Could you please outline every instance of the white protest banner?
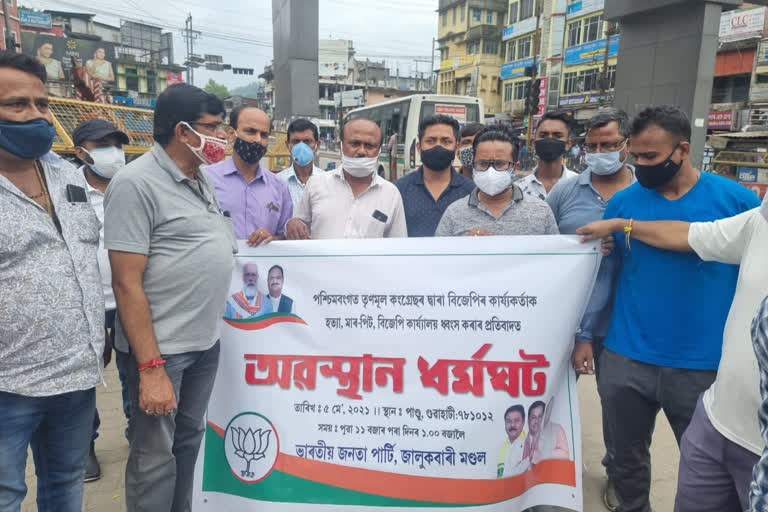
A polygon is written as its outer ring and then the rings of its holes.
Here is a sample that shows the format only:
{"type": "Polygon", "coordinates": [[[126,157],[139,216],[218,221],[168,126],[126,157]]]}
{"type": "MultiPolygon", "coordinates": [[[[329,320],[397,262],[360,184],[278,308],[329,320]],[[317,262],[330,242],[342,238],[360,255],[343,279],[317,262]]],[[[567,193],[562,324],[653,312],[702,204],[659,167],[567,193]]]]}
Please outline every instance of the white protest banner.
{"type": "Polygon", "coordinates": [[[580,428],[574,374],[569,362],[573,338],[599,266],[598,246],[580,244],[576,237],[551,236],[277,242],[254,249],[241,246],[222,327],[220,365],[206,420],[207,428],[196,470],[194,510],[198,512],[245,511],[425,510],[452,508],[475,511],[519,511],[535,505],[555,505],[582,511],[580,428]]]}

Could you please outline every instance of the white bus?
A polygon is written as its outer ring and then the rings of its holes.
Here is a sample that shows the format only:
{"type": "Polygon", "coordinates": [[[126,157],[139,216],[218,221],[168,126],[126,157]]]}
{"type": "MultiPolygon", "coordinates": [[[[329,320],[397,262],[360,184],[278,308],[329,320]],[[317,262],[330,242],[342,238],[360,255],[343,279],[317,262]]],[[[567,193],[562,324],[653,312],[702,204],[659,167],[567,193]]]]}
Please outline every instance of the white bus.
{"type": "Polygon", "coordinates": [[[418,168],[421,164],[416,145],[418,138],[418,125],[421,120],[435,114],[447,114],[458,120],[461,126],[467,123],[482,122],[483,104],[482,100],[474,97],[462,96],[423,94],[416,94],[370,106],[363,107],[350,111],[344,119],[348,120],[358,117],[366,117],[378,122],[383,134],[383,141],[378,170],[379,175],[392,181],[418,168]],[[397,166],[390,165],[390,149],[388,143],[393,133],[397,133],[397,166]]]}

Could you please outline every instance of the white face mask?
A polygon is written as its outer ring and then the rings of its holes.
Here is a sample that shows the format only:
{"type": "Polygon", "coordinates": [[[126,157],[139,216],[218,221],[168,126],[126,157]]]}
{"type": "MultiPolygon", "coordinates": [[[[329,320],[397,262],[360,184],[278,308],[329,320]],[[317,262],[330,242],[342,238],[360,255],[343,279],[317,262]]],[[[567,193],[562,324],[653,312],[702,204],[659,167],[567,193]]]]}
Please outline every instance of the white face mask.
{"type": "Polygon", "coordinates": [[[93,163],[87,165],[94,173],[103,178],[108,180],[112,179],[117,172],[125,166],[125,155],[123,150],[115,146],[94,149],[90,152],[84,148],[81,149],[92,159],[93,163]]]}
{"type": "Polygon", "coordinates": [[[343,154],[343,145],[341,157],[342,161],[342,169],[354,177],[361,178],[369,176],[375,172],[378,162],[379,154],[373,157],[349,157],[343,154]]]}
{"type": "Polygon", "coordinates": [[[473,179],[478,188],[487,195],[494,196],[503,192],[512,185],[513,171],[509,170],[499,171],[490,166],[486,171],[473,170],[473,179]]]}
{"type": "Polygon", "coordinates": [[[585,156],[587,166],[590,172],[596,175],[603,176],[613,175],[621,169],[624,165],[624,161],[621,160],[620,153],[624,148],[623,148],[618,151],[607,153],[586,153],[585,156]]]}

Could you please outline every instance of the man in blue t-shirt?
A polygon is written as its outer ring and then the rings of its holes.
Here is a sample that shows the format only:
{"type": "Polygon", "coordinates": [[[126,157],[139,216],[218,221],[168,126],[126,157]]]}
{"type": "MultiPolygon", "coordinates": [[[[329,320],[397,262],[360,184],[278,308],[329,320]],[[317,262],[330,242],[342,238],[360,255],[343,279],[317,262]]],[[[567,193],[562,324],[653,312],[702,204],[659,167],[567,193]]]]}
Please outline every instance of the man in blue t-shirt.
{"type": "Polygon", "coordinates": [[[620,259],[613,312],[600,361],[601,373],[598,378],[603,414],[612,426],[615,453],[612,475],[620,502],[619,512],[648,512],[651,471],[649,447],[658,411],[662,408],[679,442],[693,415],[699,395],[714,381],[721,353],[723,329],[736,286],[738,266],[703,262],[697,256],[658,249],[631,237],[633,220],[659,220],[710,221],[735,215],[758,206],[760,202],[754,193],[732,181],[694,168],[689,160],[691,127],[686,115],[675,106],[647,107],[633,119],[630,129],[630,152],[634,159],[637,183],[615,194],[607,206],[604,218],[630,218],[624,231],[616,235],[616,250],[620,259]]]}

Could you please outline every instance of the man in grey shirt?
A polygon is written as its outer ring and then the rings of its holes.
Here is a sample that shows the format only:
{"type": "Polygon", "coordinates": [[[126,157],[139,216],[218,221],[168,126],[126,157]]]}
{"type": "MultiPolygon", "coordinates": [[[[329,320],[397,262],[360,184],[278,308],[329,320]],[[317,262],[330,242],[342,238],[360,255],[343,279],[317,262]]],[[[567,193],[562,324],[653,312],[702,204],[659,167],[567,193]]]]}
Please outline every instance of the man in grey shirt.
{"type": "Polygon", "coordinates": [[[448,207],[442,217],[436,231],[435,236],[529,235],[560,234],[551,209],[545,202],[523,193],[521,189],[512,182],[514,162],[514,138],[511,132],[501,127],[488,127],[481,131],[476,137],[473,143],[475,156],[474,161],[473,178],[477,187],[468,197],[457,200],[448,207]]]}
{"type": "Polygon", "coordinates": [[[190,511],[195,462],[204,430],[203,420],[217,371],[219,352],[219,325],[228,291],[236,248],[231,220],[220,211],[210,179],[199,167],[224,157],[223,103],[217,98],[193,86],[182,84],[171,86],[157,98],[154,120],[154,148],[124,168],[111,182],[105,197],[105,245],[109,252],[117,305],[116,346],[131,352],[126,375],[132,414],[129,430],[130,452],[126,469],[126,502],[128,512],[152,510],[176,512],[190,511]]]}

